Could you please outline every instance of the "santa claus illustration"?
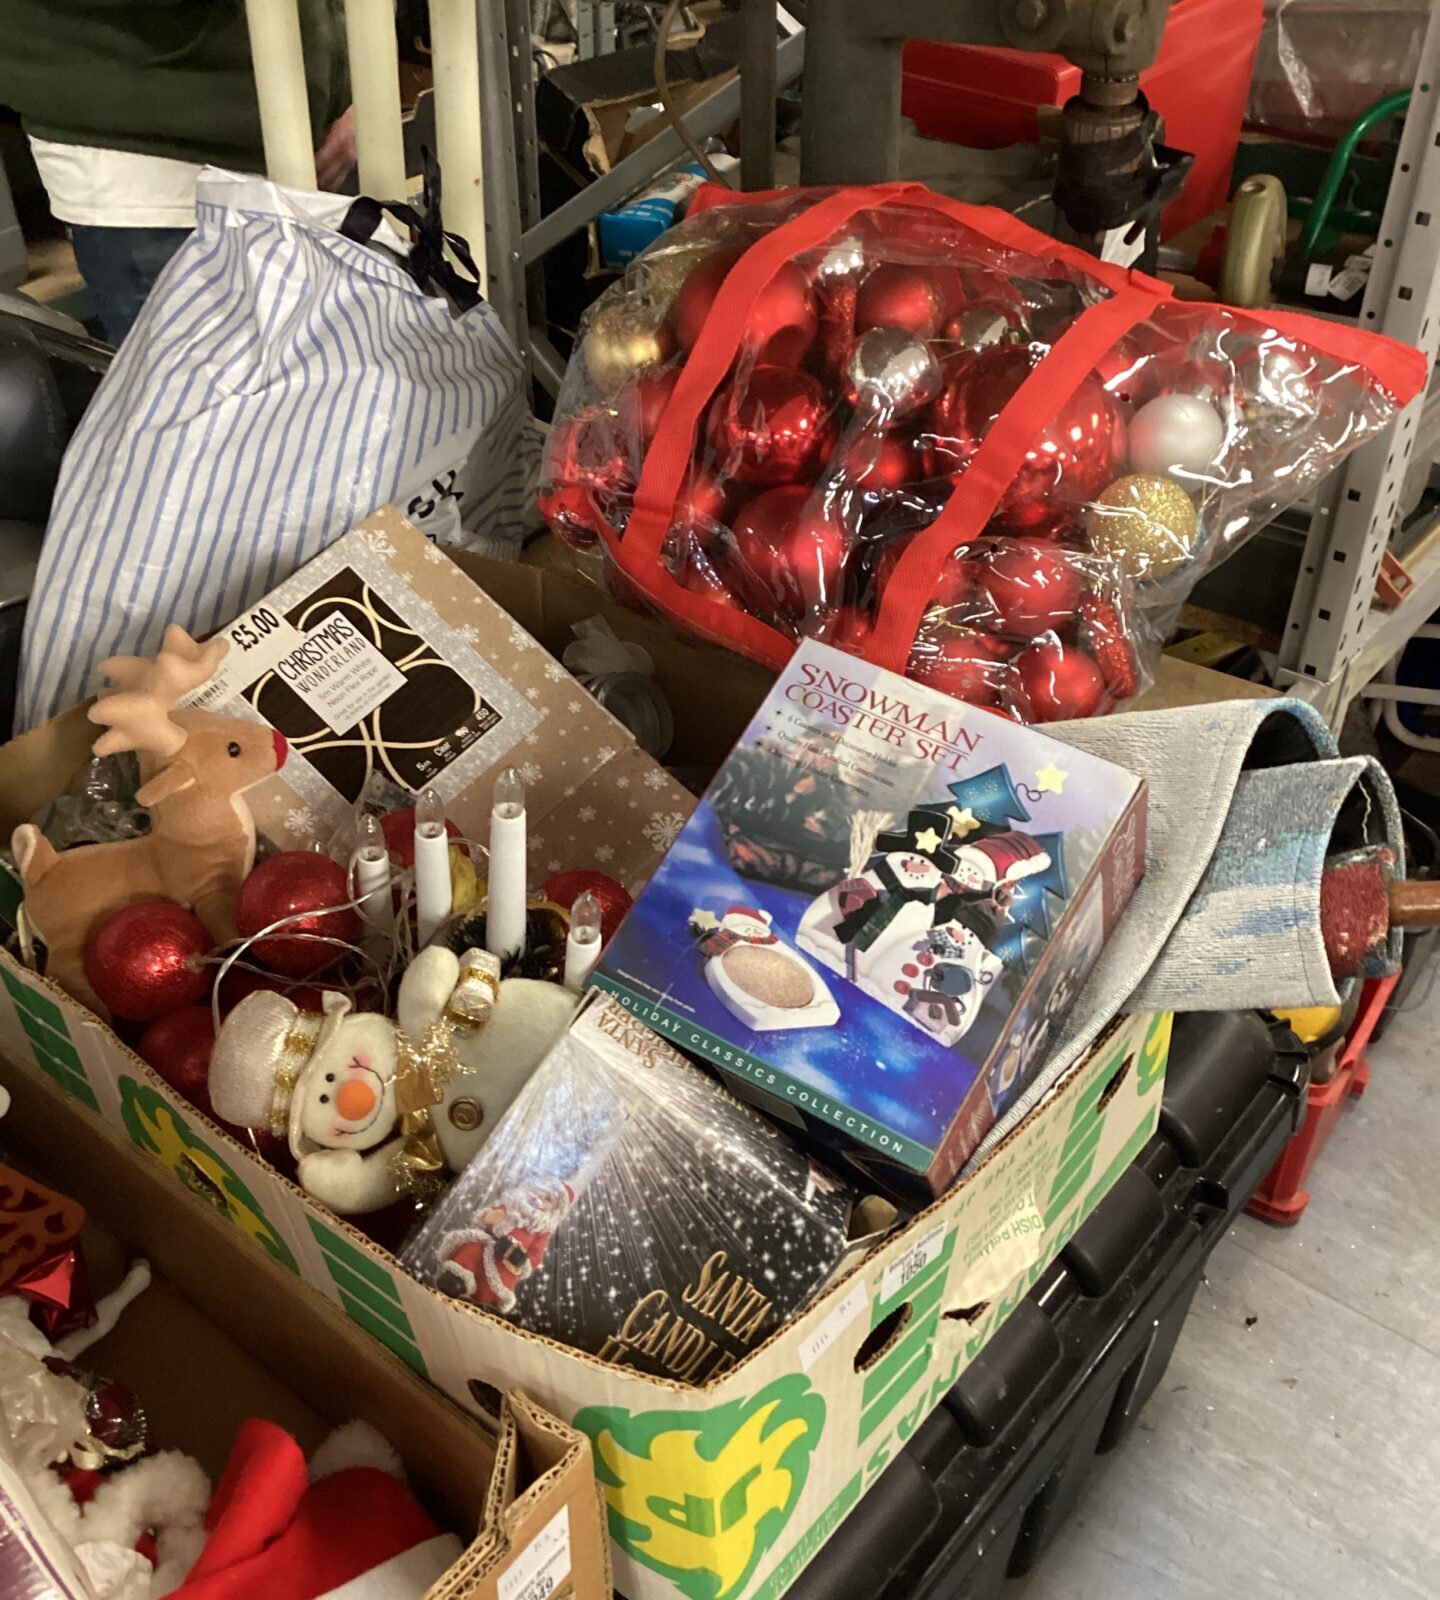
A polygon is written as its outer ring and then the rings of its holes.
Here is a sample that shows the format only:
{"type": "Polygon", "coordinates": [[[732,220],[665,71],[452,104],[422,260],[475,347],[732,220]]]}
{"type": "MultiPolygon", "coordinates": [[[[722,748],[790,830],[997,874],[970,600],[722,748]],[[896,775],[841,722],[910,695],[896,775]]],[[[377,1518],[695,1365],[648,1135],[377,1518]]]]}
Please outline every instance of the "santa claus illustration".
{"type": "Polygon", "coordinates": [[[442,1292],[509,1314],[516,1307],[516,1287],[540,1267],[549,1242],[574,1205],[577,1191],[570,1184],[557,1178],[541,1179],[484,1208],[473,1227],[449,1233],[441,1243],[442,1261],[435,1284],[442,1292]]]}

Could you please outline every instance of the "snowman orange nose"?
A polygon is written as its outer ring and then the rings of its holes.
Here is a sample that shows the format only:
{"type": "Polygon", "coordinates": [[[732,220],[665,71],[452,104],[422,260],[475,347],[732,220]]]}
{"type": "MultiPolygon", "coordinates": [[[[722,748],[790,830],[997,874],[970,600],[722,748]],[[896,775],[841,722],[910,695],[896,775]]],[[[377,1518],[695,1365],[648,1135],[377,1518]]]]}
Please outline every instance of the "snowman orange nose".
{"type": "Polygon", "coordinates": [[[365,1083],[358,1080],[351,1080],[342,1084],[335,1096],[335,1106],[338,1113],[345,1120],[355,1122],[363,1121],[374,1109],[376,1102],[375,1092],[365,1083]]]}

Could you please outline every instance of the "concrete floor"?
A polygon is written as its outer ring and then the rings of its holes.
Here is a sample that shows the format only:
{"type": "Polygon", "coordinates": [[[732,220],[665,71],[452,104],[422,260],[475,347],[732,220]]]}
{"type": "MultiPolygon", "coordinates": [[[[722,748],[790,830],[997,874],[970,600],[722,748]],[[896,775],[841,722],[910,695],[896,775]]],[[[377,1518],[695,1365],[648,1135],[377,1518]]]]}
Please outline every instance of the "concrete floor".
{"type": "Polygon", "coordinates": [[[1369,1056],[1374,1075],[1363,1098],[1351,1101],[1308,1181],[1312,1200],[1298,1225],[1281,1229],[1244,1216],[1216,1250],[1167,1373],[1125,1448],[1098,1463],[1091,1492],[1033,1575],[1008,1585],[1006,1600],[1428,1600],[1440,1595],[1440,990],[1440,984],[1414,1009],[1397,1017],[1369,1056]]]}

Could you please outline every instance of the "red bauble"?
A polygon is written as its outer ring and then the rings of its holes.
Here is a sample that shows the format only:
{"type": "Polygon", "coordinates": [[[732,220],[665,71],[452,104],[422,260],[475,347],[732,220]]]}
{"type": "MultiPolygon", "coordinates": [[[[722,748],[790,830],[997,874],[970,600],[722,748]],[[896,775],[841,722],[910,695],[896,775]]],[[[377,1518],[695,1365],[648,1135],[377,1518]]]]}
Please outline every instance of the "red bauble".
{"type": "Polygon", "coordinates": [[[613,494],[633,489],[635,480],[629,439],[617,413],[601,407],[590,407],[552,428],[546,447],[543,480],[554,486],[577,484],[613,494]]]}
{"type": "Polygon", "coordinates": [[[544,899],[569,910],[580,895],[586,892],[594,894],[600,905],[602,942],[608,943],[633,904],[633,898],[621,884],[602,872],[578,869],[554,874],[541,885],[541,894],[544,899]]]}
{"type": "Polygon", "coordinates": [[[203,923],[190,911],[170,900],[156,899],[134,904],[111,915],[91,936],[84,953],[85,976],[97,996],[114,1015],[131,1021],[149,1022],[179,1008],[199,1002],[209,988],[212,972],[202,961],[214,944],[203,923]]]}
{"type": "Polygon", "coordinates": [[[236,908],[236,926],[246,939],[284,918],[301,917],[279,934],[261,939],[251,947],[253,956],[277,971],[292,976],[306,976],[339,959],[344,951],[314,935],[355,944],[363,927],[358,912],[346,904],[351,898],[344,866],[314,851],[285,851],[271,857],[254,868],[242,886],[236,908]]]}
{"type": "Polygon", "coordinates": [[[1121,608],[1093,591],[1082,598],[1079,609],[1084,645],[1099,665],[1109,693],[1118,701],[1130,699],[1140,691],[1139,663],[1121,608]]]}
{"type": "Polygon", "coordinates": [[[161,1017],[146,1027],[137,1044],[137,1052],[169,1086],[208,1117],[214,1117],[208,1086],[208,1069],[215,1036],[211,1006],[207,1003],[188,1005],[161,1017]]]}
{"type": "Polygon", "coordinates": [[[903,431],[880,431],[866,429],[841,446],[837,463],[845,477],[865,494],[892,494],[914,483],[925,475],[925,459],[913,435],[903,431]]]}
{"type": "Polygon", "coordinates": [[[1105,680],[1096,660],[1077,647],[1047,641],[1030,646],[1018,656],[1015,665],[1029,713],[1027,721],[1047,722],[1090,717],[1099,709],[1106,696],[1105,680]]]}
{"type": "Polygon", "coordinates": [[[821,500],[811,505],[813,491],[804,485],[789,485],[767,491],[746,504],[734,519],[731,550],[721,569],[733,578],[739,597],[760,615],[777,615],[795,623],[811,612],[836,606],[850,541],[842,521],[821,500]]]}
{"type": "Polygon", "coordinates": [[[875,627],[874,618],[859,606],[842,606],[833,613],[818,632],[823,641],[852,655],[863,657],[873,635],[875,627]]]}
{"type": "Polygon", "coordinates": [[[862,281],[857,296],[855,323],[857,335],[877,327],[901,327],[923,339],[935,338],[950,313],[963,297],[963,286],[953,268],[884,263],[873,268],[862,281]]]}
{"type": "Polygon", "coordinates": [[[1002,540],[985,558],[979,584],[989,600],[996,631],[1018,638],[1035,638],[1044,633],[1062,630],[1074,619],[1084,583],[1078,565],[1060,549],[1044,541],[1032,539],[1002,540]]]}
{"type": "Polygon", "coordinates": [[[819,382],[801,370],[779,366],[758,366],[736,386],[727,387],[713,402],[708,419],[708,438],[716,456],[716,470],[721,478],[756,485],[792,484],[803,478],[813,479],[815,466],[833,443],[834,427],[829,400],[819,382]]]}
{"type": "Polygon", "coordinates": [[[677,498],[675,510],[675,525],[682,529],[701,529],[708,532],[712,525],[722,525],[727,521],[730,498],[729,490],[716,475],[701,467],[693,466],[677,498]]]}
{"type": "Polygon", "coordinates": [[[998,704],[1011,669],[1006,660],[1009,650],[1006,644],[992,636],[966,629],[934,628],[918,637],[907,669],[908,676],[938,691],[970,703],[991,706],[998,704]]]}
{"type": "MultiPolygon", "coordinates": [[[[756,299],[747,316],[742,336],[744,345],[757,361],[786,365],[799,363],[809,350],[817,330],[817,312],[809,280],[795,263],[787,261],[756,299]]],[[[745,251],[746,246],[728,246],[708,253],[687,275],[672,306],[671,319],[679,345],[687,354],[695,347],[723,282],[745,251]]]]}
{"type": "MultiPolygon", "coordinates": [[[[1094,498],[1117,474],[1117,463],[1123,459],[1123,426],[1118,404],[1097,379],[1089,375],[1032,440],[1022,464],[996,508],[993,522],[1006,531],[1053,535],[1075,521],[1082,503],[1094,498]]],[[[959,364],[929,413],[927,442],[931,470],[936,476],[963,471],[976,454],[987,432],[1044,353],[1036,346],[1004,346],[985,349],[959,364]]]]}
{"type": "Polygon", "coordinates": [[[638,440],[643,450],[653,439],[680,376],[680,368],[646,371],[628,384],[615,399],[617,417],[627,436],[638,440]]]}
{"type": "MultiPolygon", "coordinates": [[[[947,556],[931,586],[930,615],[947,624],[966,624],[989,617],[992,609],[981,587],[984,570],[971,545],[958,546],[947,556]]],[[[897,535],[888,541],[876,565],[873,582],[877,593],[881,595],[916,534],[897,535]]]]}
{"type": "Polygon", "coordinates": [[[541,491],[537,497],[538,509],[556,536],[575,550],[588,550],[598,543],[607,522],[606,514],[597,503],[594,491],[581,485],[571,484],[541,491]]]}
{"type": "MultiPolygon", "coordinates": [[[[379,818],[381,830],[388,851],[401,869],[413,868],[415,856],[415,813],[413,807],[405,807],[383,815],[379,818]]],[[[450,838],[459,840],[463,837],[457,823],[447,817],[444,822],[450,838]]],[[[462,843],[459,847],[466,858],[470,856],[469,846],[462,843]]]]}
{"type": "Polygon", "coordinates": [[[1119,404],[1131,410],[1136,409],[1158,393],[1159,375],[1159,362],[1154,352],[1143,348],[1135,339],[1126,336],[1100,357],[1093,370],[1093,376],[1119,404]]]}

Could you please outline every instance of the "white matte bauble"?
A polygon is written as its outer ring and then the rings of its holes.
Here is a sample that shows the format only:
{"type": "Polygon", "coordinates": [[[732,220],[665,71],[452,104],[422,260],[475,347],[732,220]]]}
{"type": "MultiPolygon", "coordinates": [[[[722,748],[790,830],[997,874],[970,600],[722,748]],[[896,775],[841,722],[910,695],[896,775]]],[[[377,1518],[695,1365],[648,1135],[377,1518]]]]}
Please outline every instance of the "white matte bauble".
{"type": "Polygon", "coordinates": [[[1132,473],[1151,475],[1174,473],[1202,476],[1214,466],[1224,441],[1225,429],[1221,415],[1207,401],[1185,394],[1165,394],[1142,405],[1128,425],[1129,468],[1132,473]]]}

